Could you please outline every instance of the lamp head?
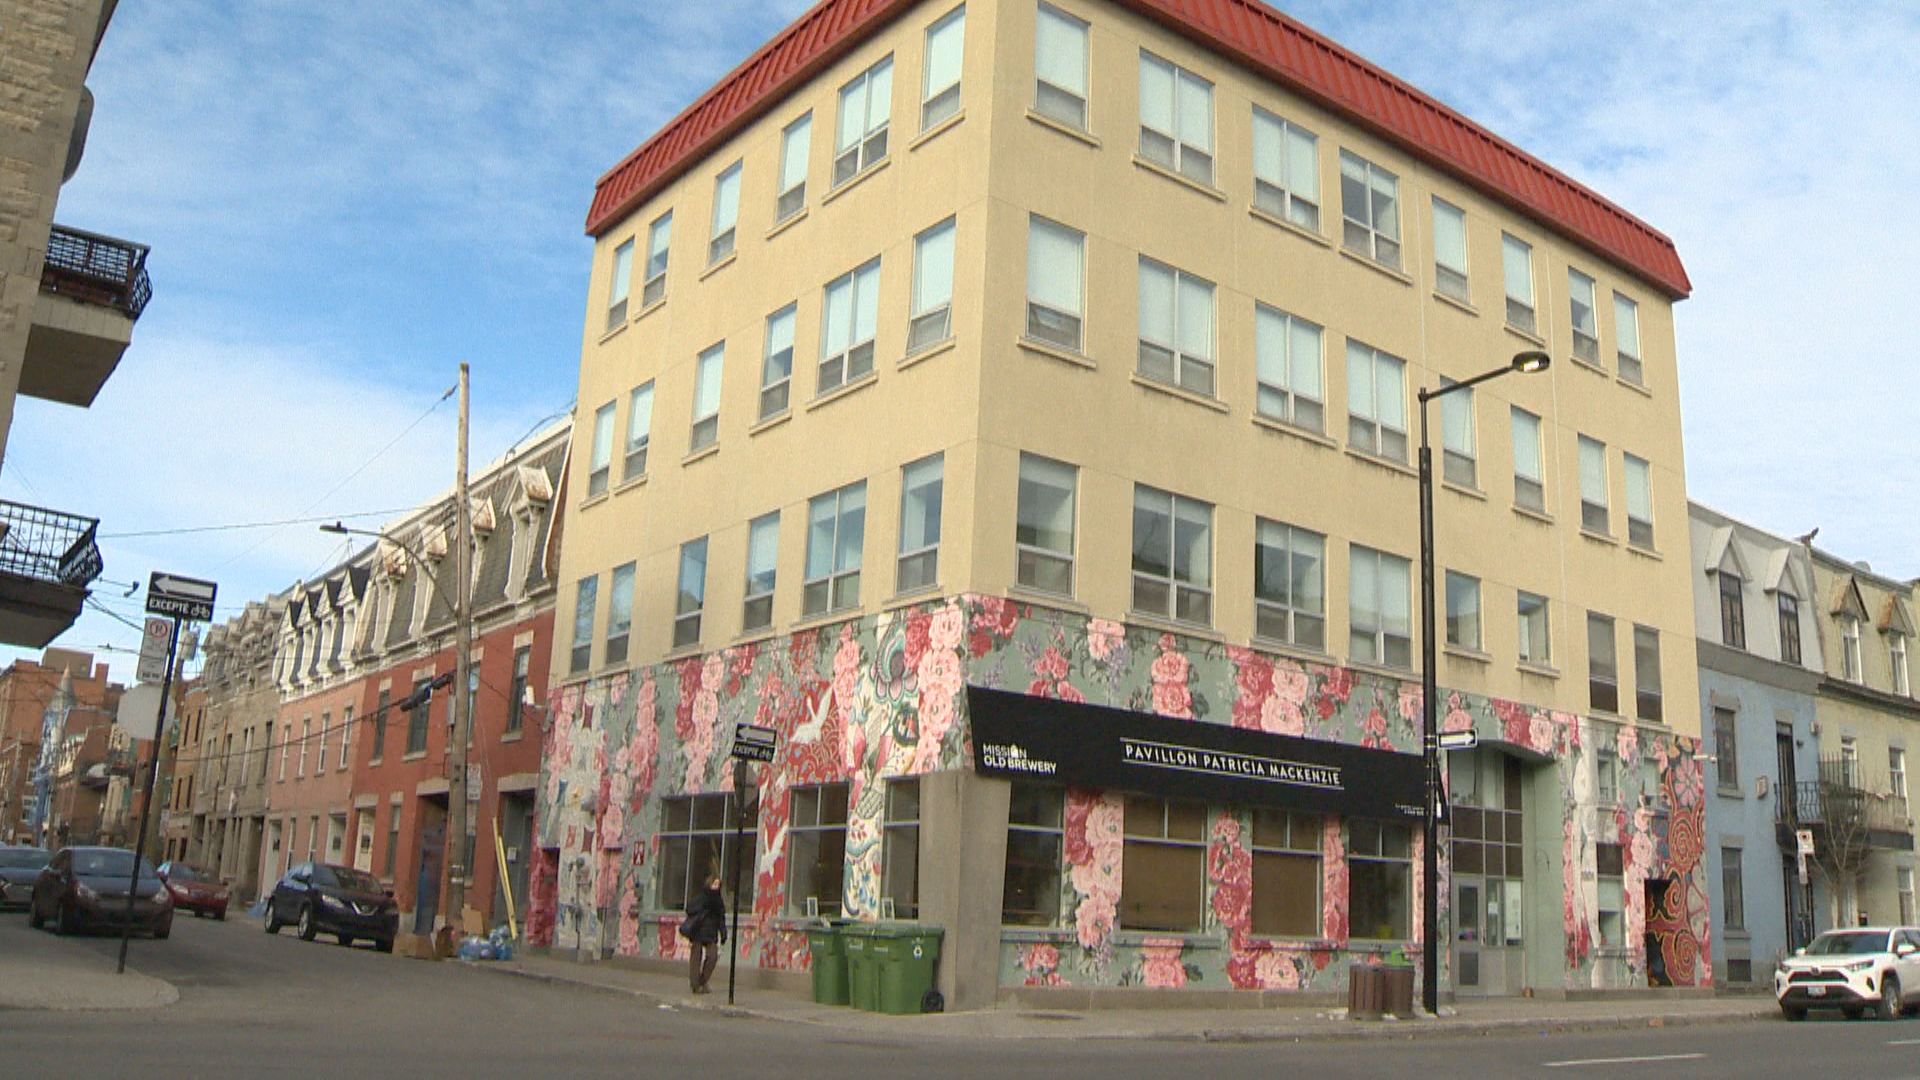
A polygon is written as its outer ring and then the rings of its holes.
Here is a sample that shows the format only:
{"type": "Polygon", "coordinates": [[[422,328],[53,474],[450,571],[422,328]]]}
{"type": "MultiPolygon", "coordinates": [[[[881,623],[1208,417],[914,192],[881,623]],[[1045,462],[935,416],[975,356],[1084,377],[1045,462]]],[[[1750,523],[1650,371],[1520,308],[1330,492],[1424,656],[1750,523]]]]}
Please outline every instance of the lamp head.
{"type": "Polygon", "coordinates": [[[335,522],[330,524],[323,524],[318,527],[320,531],[332,534],[345,535],[349,532],[343,522],[335,522]]]}
{"type": "Polygon", "coordinates": [[[1551,358],[1546,352],[1538,350],[1527,350],[1515,354],[1511,362],[1512,370],[1524,374],[1538,373],[1547,370],[1551,363],[1551,358]]]}

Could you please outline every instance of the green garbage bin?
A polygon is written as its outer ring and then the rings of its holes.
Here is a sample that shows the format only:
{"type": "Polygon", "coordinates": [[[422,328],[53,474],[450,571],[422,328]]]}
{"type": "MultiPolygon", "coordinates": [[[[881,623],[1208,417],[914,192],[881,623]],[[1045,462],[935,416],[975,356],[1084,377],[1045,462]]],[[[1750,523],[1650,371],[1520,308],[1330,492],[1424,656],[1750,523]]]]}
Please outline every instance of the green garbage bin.
{"type": "Polygon", "coordinates": [[[897,1015],[919,1014],[926,994],[934,987],[935,971],[943,935],[942,928],[907,924],[877,928],[874,932],[875,959],[879,960],[877,1011],[897,1015]]]}
{"type": "Polygon", "coordinates": [[[875,954],[875,929],[872,924],[856,923],[844,926],[839,932],[845,947],[848,985],[848,1002],[853,1008],[869,1011],[877,1011],[878,979],[879,974],[875,954]]]}
{"type": "Polygon", "coordinates": [[[806,932],[809,944],[814,1002],[829,1005],[847,1005],[849,1000],[848,959],[841,927],[832,923],[808,928],[806,932]]]}

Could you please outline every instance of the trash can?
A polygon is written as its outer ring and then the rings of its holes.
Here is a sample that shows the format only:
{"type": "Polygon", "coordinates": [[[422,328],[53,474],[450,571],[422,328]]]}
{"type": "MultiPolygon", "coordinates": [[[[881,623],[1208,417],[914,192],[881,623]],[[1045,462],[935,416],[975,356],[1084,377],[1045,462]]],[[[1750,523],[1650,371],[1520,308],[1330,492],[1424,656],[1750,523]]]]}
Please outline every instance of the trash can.
{"type": "Polygon", "coordinates": [[[1356,963],[1349,967],[1349,993],[1348,1018],[1359,1020],[1381,1020],[1386,1007],[1386,986],[1385,969],[1379,965],[1356,963]]]}
{"type": "Polygon", "coordinates": [[[841,927],[833,924],[823,924],[806,929],[810,953],[813,995],[814,1003],[832,1005],[847,1005],[849,1001],[848,959],[841,927]]]}
{"type": "Polygon", "coordinates": [[[897,1015],[921,1014],[926,993],[934,987],[935,972],[943,934],[942,928],[910,925],[877,927],[873,932],[874,958],[878,963],[877,1011],[897,1015]]]}
{"type": "Polygon", "coordinates": [[[1409,965],[1389,964],[1381,968],[1384,987],[1384,1008],[1387,1013],[1402,1019],[1414,1018],[1414,999],[1415,969],[1409,965]]]}
{"type": "Polygon", "coordinates": [[[874,925],[857,923],[843,926],[839,932],[844,944],[846,959],[848,1002],[853,1008],[869,1011],[877,1011],[878,983],[879,973],[875,955],[874,925]]]}

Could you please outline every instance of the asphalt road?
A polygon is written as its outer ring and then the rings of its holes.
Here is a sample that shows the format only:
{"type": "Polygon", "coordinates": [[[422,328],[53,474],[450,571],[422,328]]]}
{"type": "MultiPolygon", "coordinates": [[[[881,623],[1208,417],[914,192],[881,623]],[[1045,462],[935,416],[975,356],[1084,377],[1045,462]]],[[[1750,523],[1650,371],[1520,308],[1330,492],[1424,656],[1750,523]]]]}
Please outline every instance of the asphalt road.
{"type": "MultiPolygon", "coordinates": [[[[1514,1076],[1661,1077],[1920,1078],[1920,1018],[1887,1024],[1820,1019],[1569,1034],[1241,1044],[1051,1040],[994,1041],[854,1039],[825,1028],[643,1006],[629,998],[505,977],[461,964],[411,961],[324,941],[302,943],[288,931],[268,938],[256,920],[237,915],[225,924],[179,918],[169,942],[135,939],[133,966],[178,985],[180,1002],[164,1009],[119,1013],[0,1012],[0,1076],[259,1075],[456,1077],[751,1076],[858,1078],[888,1076],[1096,1076],[1106,1080],[1153,1077],[1495,1077],[1514,1076]]],[[[112,967],[118,940],[104,937],[61,941],[72,964],[112,967]]],[[[0,914],[0,980],[26,928],[24,916],[0,914]]]]}

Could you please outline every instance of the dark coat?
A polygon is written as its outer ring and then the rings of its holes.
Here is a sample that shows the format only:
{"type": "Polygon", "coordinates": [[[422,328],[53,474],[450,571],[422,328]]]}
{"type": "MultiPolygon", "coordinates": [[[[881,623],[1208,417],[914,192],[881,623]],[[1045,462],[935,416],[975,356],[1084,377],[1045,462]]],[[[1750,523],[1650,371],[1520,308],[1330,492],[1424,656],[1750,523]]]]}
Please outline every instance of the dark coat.
{"type": "Polygon", "coordinates": [[[686,919],[682,926],[682,931],[693,943],[710,944],[725,940],[727,909],[720,892],[703,889],[690,900],[686,909],[686,919]]]}

